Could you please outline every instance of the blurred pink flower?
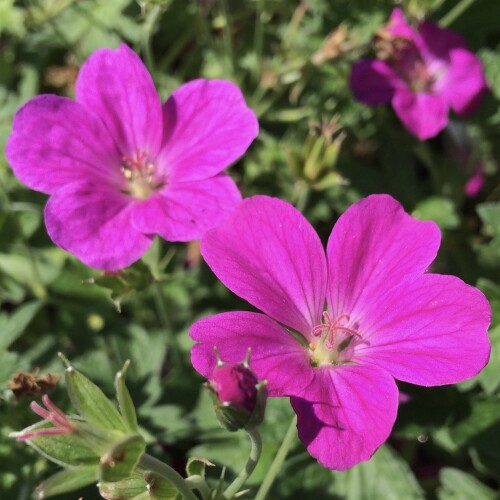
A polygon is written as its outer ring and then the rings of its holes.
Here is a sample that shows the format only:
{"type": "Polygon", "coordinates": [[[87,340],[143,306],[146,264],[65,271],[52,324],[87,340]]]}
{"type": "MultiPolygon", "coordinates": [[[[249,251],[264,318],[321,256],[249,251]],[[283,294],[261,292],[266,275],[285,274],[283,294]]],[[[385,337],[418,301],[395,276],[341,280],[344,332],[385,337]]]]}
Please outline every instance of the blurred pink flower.
{"type": "Polygon", "coordinates": [[[360,101],[369,105],[391,103],[397,115],[409,131],[420,139],[425,140],[438,134],[447,125],[450,108],[462,117],[470,115],[479,105],[481,96],[488,89],[482,65],[478,57],[467,50],[465,40],[459,35],[451,31],[441,28],[429,21],[420,22],[416,30],[408,24],[400,8],[395,8],[386,29],[392,48],[385,59],[366,59],[359,61],[353,66],[350,79],[351,86],[354,96],[360,101]]]}
{"type": "Polygon", "coordinates": [[[305,218],[289,204],[274,198],[258,196],[244,200],[226,221],[206,233],[201,242],[202,255],[218,278],[235,293],[265,313],[229,312],[202,319],[191,326],[190,337],[198,343],[192,348],[192,362],[196,370],[209,378],[217,362],[214,347],[226,361],[237,362],[251,348],[253,369],[259,379],[267,379],[270,397],[290,396],[292,405],[298,416],[298,435],[310,453],[325,467],[341,471],[369,458],[390,434],[398,409],[398,389],[394,379],[425,386],[455,383],[475,376],[489,360],[490,345],[487,333],[491,312],[488,302],[480,291],[453,276],[425,273],[438,251],[441,236],[435,223],[415,220],[405,212],[399,203],[388,195],[373,195],[354,204],[340,217],[329,238],[326,255],[318,236],[305,218]]]}
{"type": "Polygon", "coordinates": [[[479,162],[474,173],[467,181],[464,188],[465,194],[469,197],[476,197],[480,193],[484,186],[486,181],[486,178],[483,167],[481,162],[479,162]]]}
{"type": "Polygon", "coordinates": [[[242,199],[236,185],[222,170],[241,156],[259,132],[255,114],[246,105],[240,90],[232,83],[225,81],[194,80],[182,86],[162,105],[150,75],[140,58],[123,43],[119,48],[97,50],[82,66],[76,84],[76,101],[48,94],[33,98],[16,114],[6,153],[15,175],[28,187],[50,195],[45,211],[45,220],[48,232],[54,243],[74,254],[88,266],[112,271],[128,266],[144,254],[156,233],[168,241],[187,241],[200,238],[203,233],[226,217],[242,199]]]}

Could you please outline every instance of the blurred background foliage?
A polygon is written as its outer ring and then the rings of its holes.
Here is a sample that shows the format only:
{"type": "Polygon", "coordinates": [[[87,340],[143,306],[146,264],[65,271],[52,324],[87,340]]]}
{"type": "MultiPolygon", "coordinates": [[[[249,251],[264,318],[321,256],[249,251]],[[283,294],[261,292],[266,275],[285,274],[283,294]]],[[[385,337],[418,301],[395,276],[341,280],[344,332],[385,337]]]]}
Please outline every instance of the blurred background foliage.
{"type": "MultiPolygon", "coordinates": [[[[424,143],[409,135],[388,107],[369,108],[354,101],[347,82],[352,62],[373,52],[372,35],[387,19],[395,3],[387,0],[143,0],[0,0],[0,144],[3,152],[15,111],[33,95],[49,92],[72,97],[79,65],[95,50],[125,41],[145,59],[163,99],[181,83],[199,77],[230,79],[239,85],[260,120],[260,134],[246,155],[230,170],[245,196],[262,193],[284,198],[301,209],[326,240],[337,217],[351,202],[371,193],[385,192],[395,196],[416,218],[436,220],[444,238],[433,272],[455,274],[485,291],[493,306],[492,361],[477,379],[453,387],[423,388],[400,384],[409,401],[402,403],[393,435],[371,460],[341,474],[320,467],[297,441],[269,498],[396,499],[405,498],[498,499],[500,482],[500,50],[500,3],[496,0],[410,0],[399,2],[410,14],[427,17],[461,33],[482,59],[491,91],[471,120],[464,122],[453,117],[444,133],[424,143]],[[466,182],[478,171],[486,177],[480,192],[467,195],[466,182]]],[[[243,466],[250,448],[243,433],[229,434],[218,426],[200,378],[190,366],[188,329],[193,320],[216,312],[250,308],[220,285],[200,258],[198,244],[168,244],[158,240],[142,261],[119,276],[101,276],[50,243],[43,224],[44,196],[26,189],[13,177],[2,152],[0,170],[0,499],[30,499],[35,485],[57,468],[7,435],[37,420],[29,410],[30,395],[11,378],[18,370],[32,373],[34,379],[64,371],[56,355],[59,350],[111,395],[113,376],[127,358],[132,361],[127,380],[152,452],[182,472],[188,456],[201,455],[218,465],[208,472],[216,479],[223,465],[229,478],[243,466]]],[[[263,427],[264,455],[249,483],[251,488],[261,482],[293,415],[287,400],[271,400],[263,427]]],[[[66,410],[68,403],[62,387],[55,387],[53,400],[66,410]]],[[[99,498],[95,487],[78,493],[86,499],[99,498]]]]}

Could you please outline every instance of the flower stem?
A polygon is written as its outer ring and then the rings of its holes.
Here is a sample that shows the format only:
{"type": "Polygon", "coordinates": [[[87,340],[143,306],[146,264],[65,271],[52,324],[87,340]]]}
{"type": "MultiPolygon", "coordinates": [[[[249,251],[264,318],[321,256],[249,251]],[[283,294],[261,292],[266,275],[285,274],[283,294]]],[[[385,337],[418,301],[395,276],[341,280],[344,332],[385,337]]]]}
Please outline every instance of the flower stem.
{"type": "Polygon", "coordinates": [[[198,499],[191,490],[186,482],[173,468],[148,454],[144,453],[141,457],[138,465],[144,469],[155,473],[171,483],[180,493],[186,500],[198,500],[198,499]]]}
{"type": "Polygon", "coordinates": [[[257,57],[258,63],[259,64],[258,71],[259,71],[257,76],[260,77],[262,70],[263,49],[264,31],[263,20],[264,8],[264,4],[265,0],[257,0],[256,5],[256,17],[254,37],[254,51],[257,57]]]}
{"type": "Polygon", "coordinates": [[[456,4],[440,21],[439,25],[445,28],[449,26],[469,8],[476,0],[462,0],[456,4]]]}
{"type": "Polygon", "coordinates": [[[251,449],[249,458],[244,468],[235,479],[227,488],[224,492],[224,497],[230,499],[238,492],[248,478],[252,473],[256,466],[260,457],[262,449],[262,442],[260,434],[257,428],[247,431],[247,432],[251,442],[251,449]]]}
{"type": "Polygon", "coordinates": [[[194,475],[185,479],[185,481],[189,486],[192,490],[195,489],[199,491],[203,499],[204,500],[210,500],[211,496],[210,490],[205,480],[202,476],[198,475],[194,475]]]}
{"type": "Polygon", "coordinates": [[[254,500],[265,500],[266,497],[273,483],[280,471],[292,444],[296,434],[297,417],[295,415],[292,420],[279,449],[256,495],[254,500]]]}
{"type": "Polygon", "coordinates": [[[231,21],[230,12],[228,7],[227,0],[221,0],[222,13],[224,17],[223,36],[224,49],[225,53],[227,68],[228,75],[233,75],[234,71],[234,57],[232,37],[231,28],[231,21]]]}
{"type": "Polygon", "coordinates": [[[154,299],[158,315],[162,325],[167,335],[167,349],[171,352],[173,361],[179,366],[183,366],[183,359],[181,355],[177,338],[173,330],[171,321],[170,321],[160,283],[153,283],[154,293],[154,299]]]}
{"type": "Polygon", "coordinates": [[[144,57],[149,71],[154,76],[155,67],[154,58],[152,53],[151,40],[154,31],[156,27],[158,21],[163,11],[162,5],[153,5],[150,11],[147,15],[144,22],[143,27],[143,36],[142,45],[144,53],[144,57]]]}

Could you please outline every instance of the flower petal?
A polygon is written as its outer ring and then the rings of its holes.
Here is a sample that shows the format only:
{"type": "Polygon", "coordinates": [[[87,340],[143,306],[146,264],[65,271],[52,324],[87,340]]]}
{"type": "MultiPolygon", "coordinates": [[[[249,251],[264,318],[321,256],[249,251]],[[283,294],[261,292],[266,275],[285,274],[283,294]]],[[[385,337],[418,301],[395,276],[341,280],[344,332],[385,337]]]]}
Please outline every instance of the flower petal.
{"type": "Polygon", "coordinates": [[[436,135],[445,128],[448,121],[449,106],[444,96],[425,93],[415,93],[405,89],[400,89],[395,94],[392,100],[392,105],[397,115],[409,131],[415,135],[421,140],[425,140],[436,135]]]}
{"type": "Polygon", "coordinates": [[[356,99],[366,104],[371,105],[383,104],[390,102],[394,94],[394,87],[402,84],[397,80],[401,80],[393,69],[385,61],[367,59],[363,59],[353,65],[350,77],[350,85],[353,93],[356,99]]]}
{"type": "Polygon", "coordinates": [[[228,312],[199,320],[190,328],[190,337],[199,343],[192,347],[191,358],[194,368],[205,377],[210,379],[216,363],[214,348],[216,347],[222,361],[234,363],[244,361],[248,350],[251,349],[250,366],[260,380],[268,380],[269,395],[274,397],[294,395],[302,395],[313,377],[313,369],[310,364],[307,349],[282,327],[265,315],[248,312],[228,312]]]}
{"type": "Polygon", "coordinates": [[[264,196],[257,196],[243,200],[227,221],[206,233],[201,243],[201,252],[211,269],[224,284],[235,293],[276,320],[296,330],[309,339],[312,327],[320,323],[326,292],[326,265],[324,252],[317,234],[301,213],[289,204],[278,199],[264,196]]]}
{"type": "Polygon", "coordinates": [[[308,388],[307,399],[292,397],[291,402],[298,417],[297,425],[299,437],[310,453],[322,466],[335,470],[345,470],[363,461],[370,459],[379,446],[389,437],[397,414],[398,402],[398,390],[393,378],[385,371],[373,366],[345,365],[346,366],[318,368],[314,370],[315,376],[308,388]]]}
{"type": "Polygon", "coordinates": [[[50,194],[70,182],[100,182],[118,185],[122,182],[120,172],[120,157],[106,129],[98,117],[70,99],[51,95],[41,95],[30,100],[15,115],[12,131],[6,149],[6,155],[16,176],[30,188],[50,194]]]}
{"type": "Polygon", "coordinates": [[[210,177],[220,172],[240,157],[247,149],[258,133],[258,124],[255,114],[247,107],[240,89],[229,81],[199,79],[190,82],[177,89],[163,106],[163,117],[165,128],[161,157],[172,181],[192,181],[210,177]]]}
{"type": "Polygon", "coordinates": [[[436,223],[419,221],[405,213],[403,207],[389,195],[371,195],[354,204],[339,218],[329,238],[327,249],[329,272],[328,301],[330,311],[337,317],[342,314],[351,314],[353,323],[358,320],[357,314],[362,316],[364,304],[374,301],[380,304],[379,298],[387,291],[402,283],[423,274],[435,257],[440,244],[440,233],[436,223]]]}
{"type": "Polygon", "coordinates": [[[482,96],[488,89],[482,64],[478,57],[466,50],[460,49],[455,49],[450,54],[450,67],[439,83],[443,95],[448,101],[455,112],[462,117],[466,117],[473,113],[480,103],[482,96]]]}
{"type": "Polygon", "coordinates": [[[394,8],[392,12],[388,23],[387,28],[393,37],[403,38],[414,41],[418,40],[419,36],[413,27],[409,25],[401,8],[394,8]]]}
{"type": "Polygon", "coordinates": [[[168,241],[187,241],[198,239],[207,231],[225,219],[235,208],[241,200],[241,195],[235,184],[229,176],[222,173],[212,178],[190,182],[170,184],[164,189],[145,201],[138,203],[133,209],[133,222],[135,229],[144,233],[158,234],[168,241]]]}
{"type": "Polygon", "coordinates": [[[127,266],[139,259],[152,243],[152,237],[141,233],[134,229],[131,222],[131,200],[119,192],[101,185],[74,183],[59,190],[49,200],[45,209],[45,221],[49,235],[55,244],[72,253],[88,266],[106,270],[116,270],[127,266]]]}
{"type": "Polygon", "coordinates": [[[429,21],[424,21],[420,23],[418,30],[423,41],[422,50],[426,59],[438,59],[442,61],[449,61],[450,53],[453,49],[466,49],[466,43],[464,38],[458,33],[442,28],[435,24],[429,21]]]}
{"type": "Polygon", "coordinates": [[[163,130],[161,103],[150,75],[139,57],[126,44],[121,44],[116,50],[106,49],[97,50],[89,57],[80,70],[76,84],[76,100],[99,116],[106,126],[123,156],[130,156],[143,149],[153,159],[160,149],[163,130]]]}
{"type": "Polygon", "coordinates": [[[474,376],[489,362],[490,344],[487,333],[491,315],[491,309],[487,300],[479,290],[452,276],[429,274],[395,288],[383,296],[377,307],[367,301],[364,305],[364,318],[360,326],[364,340],[356,347],[353,362],[370,362],[385,369],[397,379],[419,385],[430,386],[457,383],[474,376]]]}

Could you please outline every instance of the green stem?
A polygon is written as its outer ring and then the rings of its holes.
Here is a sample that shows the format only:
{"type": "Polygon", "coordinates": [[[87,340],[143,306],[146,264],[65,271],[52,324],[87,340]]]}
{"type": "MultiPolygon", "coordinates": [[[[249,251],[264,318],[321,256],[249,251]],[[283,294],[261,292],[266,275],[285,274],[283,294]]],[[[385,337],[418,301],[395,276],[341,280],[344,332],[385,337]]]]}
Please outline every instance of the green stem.
{"type": "Polygon", "coordinates": [[[232,41],[231,26],[231,20],[228,6],[226,0],[221,0],[221,5],[223,14],[225,21],[223,29],[223,35],[224,47],[226,58],[229,66],[228,71],[229,74],[232,75],[234,71],[234,58],[232,41]]]}
{"type": "Polygon", "coordinates": [[[262,72],[263,45],[264,33],[264,28],[262,19],[264,11],[264,6],[265,0],[257,0],[256,7],[256,20],[254,36],[254,51],[256,54],[259,66],[258,71],[258,77],[262,72]]]}
{"type": "Polygon", "coordinates": [[[167,332],[172,333],[172,327],[166,308],[161,288],[161,283],[157,282],[153,284],[154,292],[154,298],[158,314],[163,327],[167,332]]]}
{"type": "Polygon", "coordinates": [[[191,489],[197,489],[200,493],[203,499],[204,500],[209,500],[211,496],[210,490],[205,480],[202,476],[198,475],[189,476],[185,481],[191,489]]]}
{"type": "Polygon", "coordinates": [[[142,42],[146,64],[150,73],[154,75],[155,66],[154,59],[152,52],[151,40],[154,29],[161,14],[163,9],[161,5],[158,4],[153,6],[150,11],[147,15],[144,24],[144,37],[142,42]]]}
{"type": "Polygon", "coordinates": [[[441,20],[439,24],[445,28],[449,26],[469,8],[476,0],[462,0],[454,6],[441,20]]]}
{"type": "Polygon", "coordinates": [[[296,435],[297,416],[294,416],[287,431],[280,447],[256,495],[254,500],[265,500],[266,497],[273,483],[280,471],[296,435]]]}
{"type": "Polygon", "coordinates": [[[198,500],[198,499],[191,490],[186,482],[173,468],[148,454],[144,453],[141,457],[138,465],[144,469],[155,473],[171,483],[183,496],[186,500],[198,500]]]}
{"type": "Polygon", "coordinates": [[[255,428],[247,432],[251,442],[251,449],[249,458],[244,468],[235,479],[227,488],[224,492],[224,497],[230,499],[237,493],[254,470],[260,457],[262,449],[262,443],[259,431],[255,428]]]}

